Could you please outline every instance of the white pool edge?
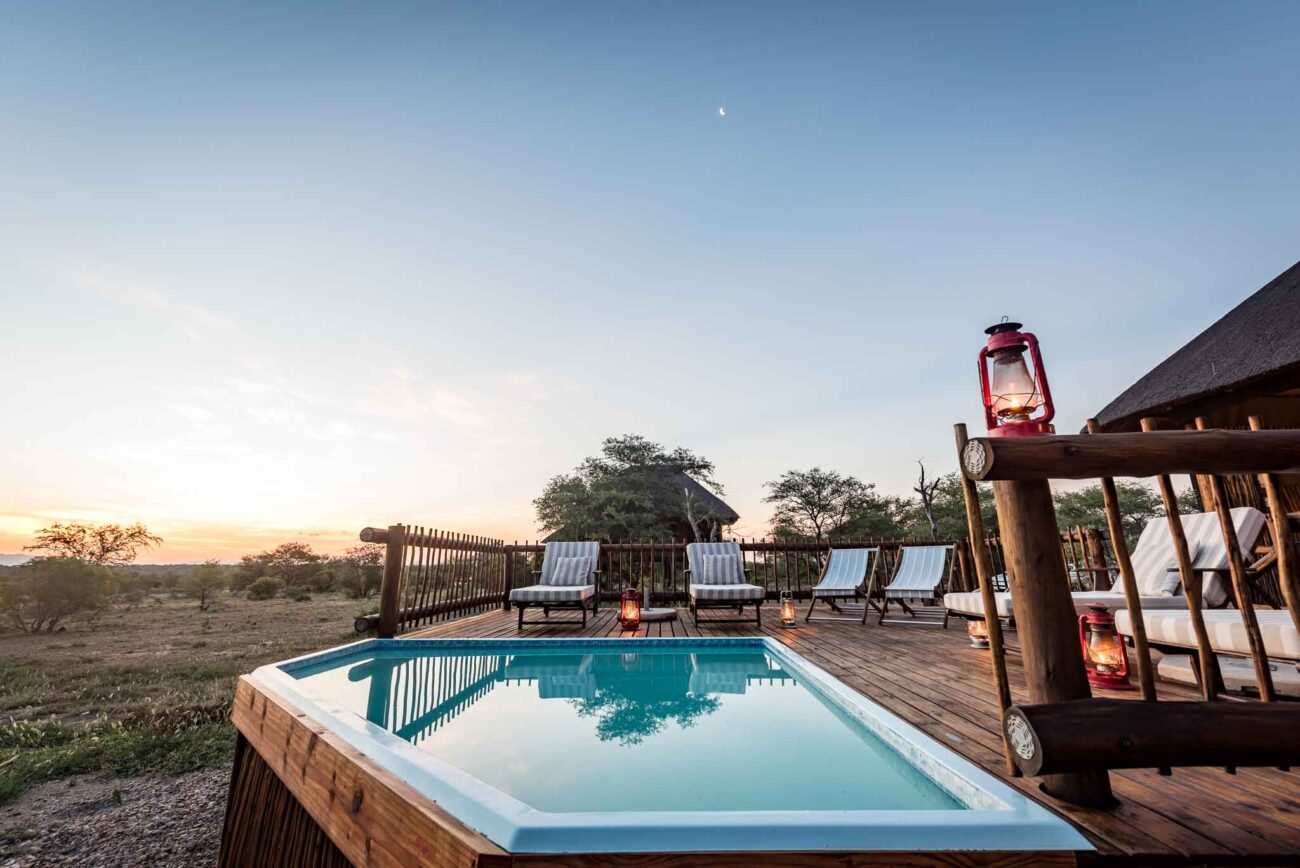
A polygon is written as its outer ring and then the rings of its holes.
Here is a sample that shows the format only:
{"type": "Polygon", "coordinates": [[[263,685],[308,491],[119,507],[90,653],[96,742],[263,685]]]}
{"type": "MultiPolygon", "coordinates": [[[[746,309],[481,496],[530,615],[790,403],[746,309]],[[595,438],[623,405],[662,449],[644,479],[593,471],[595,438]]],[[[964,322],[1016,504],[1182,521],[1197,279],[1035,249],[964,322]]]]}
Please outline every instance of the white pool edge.
{"type": "Polygon", "coordinates": [[[1068,823],[769,636],[732,639],[599,639],[367,640],[259,668],[251,675],[257,686],[292,704],[384,769],[400,777],[420,793],[505,850],[522,853],[791,850],[938,851],[985,850],[1018,851],[1091,851],[1094,847],[1068,823]],[[967,808],[960,810],[900,811],[765,811],[549,813],[537,810],[421,750],[341,706],[300,692],[289,670],[379,648],[420,646],[468,651],[530,646],[547,648],[628,646],[645,650],[648,643],[658,648],[711,646],[762,648],[824,699],[868,729],[967,808]]]}

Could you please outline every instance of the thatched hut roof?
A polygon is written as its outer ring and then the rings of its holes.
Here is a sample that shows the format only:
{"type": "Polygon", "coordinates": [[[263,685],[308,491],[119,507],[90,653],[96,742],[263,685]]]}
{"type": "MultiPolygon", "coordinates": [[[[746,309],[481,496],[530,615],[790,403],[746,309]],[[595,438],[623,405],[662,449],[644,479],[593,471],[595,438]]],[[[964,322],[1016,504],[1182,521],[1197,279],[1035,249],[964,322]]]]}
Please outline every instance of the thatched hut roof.
{"type": "Polygon", "coordinates": [[[1245,427],[1245,414],[1258,413],[1269,427],[1300,425],[1300,330],[1300,261],[1264,286],[1128,388],[1096,415],[1104,431],[1138,430],[1141,417],[1163,417],[1181,425],[1201,415],[1210,416],[1214,424],[1226,427],[1245,427]]]}

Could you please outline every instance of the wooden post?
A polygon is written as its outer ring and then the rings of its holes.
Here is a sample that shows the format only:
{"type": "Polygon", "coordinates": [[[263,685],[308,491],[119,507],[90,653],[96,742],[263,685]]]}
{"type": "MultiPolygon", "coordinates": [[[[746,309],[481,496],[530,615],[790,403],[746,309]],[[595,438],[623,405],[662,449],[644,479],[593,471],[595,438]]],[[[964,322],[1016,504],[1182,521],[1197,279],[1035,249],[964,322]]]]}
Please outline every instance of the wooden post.
{"type": "MultiPolygon", "coordinates": [[[[1157,694],[1154,679],[1154,674],[1146,632],[1139,591],[1136,585],[1135,574],[1125,535],[1117,490],[1113,478],[1103,477],[1100,481],[1109,531],[1116,562],[1120,570],[1122,587],[1131,618],[1140,689],[1144,700],[1156,702],[1157,694]]],[[[1097,434],[1099,430],[1097,419],[1089,419],[1086,426],[1090,434],[1097,434]]]]}
{"type": "MultiPolygon", "coordinates": [[[[1197,662],[1203,699],[1208,701],[1217,697],[1224,689],[1217,658],[1212,649],[1203,616],[1203,585],[1201,577],[1195,573],[1179,511],[1176,495],[1169,474],[1156,475],[1157,484],[1162,497],[1184,594],[1197,643],[1197,662]]],[[[1157,422],[1152,418],[1143,418],[1141,422],[1142,432],[1147,433],[1155,431],[1157,422]]]]}
{"type": "MultiPolygon", "coordinates": [[[[1229,571],[1233,587],[1236,604],[1241,612],[1262,701],[1271,702],[1276,698],[1267,655],[1254,609],[1251,591],[1245,572],[1245,567],[1222,476],[1213,473],[1209,478],[1213,501],[1213,507],[1218,517],[1228,556],[1229,571]]],[[[1196,423],[1198,430],[1205,430],[1208,424],[1204,418],[1197,418],[1196,423]]]]}
{"type": "MultiPolygon", "coordinates": [[[[1091,698],[1078,638],[1077,618],[1070,591],[1049,482],[1045,478],[994,482],[994,491],[1008,566],[1012,604],[1015,613],[1028,695],[1032,704],[1048,704],[1091,698]]],[[[1106,770],[1046,775],[1041,783],[1044,791],[1069,803],[1099,807],[1115,804],[1106,770]]]]}
{"type": "Polygon", "coordinates": [[[513,579],[514,551],[513,546],[503,546],[502,587],[502,594],[501,607],[503,611],[509,611],[511,606],[510,599],[510,593],[512,589],[513,579]]]}
{"type": "MultiPolygon", "coordinates": [[[[1292,618],[1293,624],[1300,631],[1300,564],[1297,559],[1289,524],[1288,514],[1281,497],[1279,483],[1275,474],[1261,474],[1260,481],[1266,495],[1275,550],[1277,556],[1276,567],[1284,602],[1292,618]]],[[[1261,430],[1262,426],[1259,416],[1251,416],[1248,421],[1252,430],[1261,430]]]]}
{"type": "Polygon", "coordinates": [[[1093,579],[1093,589],[1100,591],[1110,590],[1113,584],[1110,575],[1103,537],[1100,531],[1094,528],[1089,528],[1084,530],[1087,559],[1091,562],[1093,579]]]}
{"type": "Polygon", "coordinates": [[[394,525],[387,528],[385,560],[380,592],[378,634],[380,638],[393,638],[398,631],[400,599],[405,542],[405,527],[401,525],[394,525]]]}
{"type": "MultiPolygon", "coordinates": [[[[1011,704],[1009,681],[1006,668],[1004,642],[993,589],[993,570],[989,551],[987,546],[976,484],[965,475],[961,474],[971,550],[988,632],[990,657],[1000,715],[1004,715],[1011,704]]],[[[1003,753],[1008,773],[1018,777],[1019,771],[1004,732],[1003,737],[1003,753]]],[[[960,457],[968,439],[967,428],[963,423],[954,427],[958,453],[960,457]]]]}

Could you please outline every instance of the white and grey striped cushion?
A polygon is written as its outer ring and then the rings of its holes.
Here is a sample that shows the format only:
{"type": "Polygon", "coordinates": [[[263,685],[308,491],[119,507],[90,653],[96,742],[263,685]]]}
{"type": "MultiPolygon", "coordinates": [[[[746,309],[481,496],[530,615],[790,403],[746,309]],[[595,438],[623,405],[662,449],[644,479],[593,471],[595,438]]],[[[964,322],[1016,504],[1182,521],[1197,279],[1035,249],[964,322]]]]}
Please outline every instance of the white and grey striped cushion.
{"type": "Polygon", "coordinates": [[[593,567],[591,558],[584,556],[579,557],[557,557],[554,568],[549,577],[543,584],[550,586],[568,587],[588,585],[592,583],[591,575],[593,567]]]}
{"type": "Polygon", "coordinates": [[[539,580],[539,584],[552,584],[551,579],[558,559],[564,557],[587,557],[591,559],[592,569],[596,569],[599,562],[600,548],[600,543],[592,541],[568,541],[564,542],[549,542],[545,544],[545,550],[539,580]]]}
{"type": "Polygon", "coordinates": [[[693,577],[695,582],[702,585],[730,585],[742,583],[743,575],[739,557],[731,554],[706,554],[699,559],[700,565],[700,574],[693,577]]]}
{"type": "Polygon", "coordinates": [[[934,596],[939,585],[944,581],[947,557],[952,545],[910,546],[900,548],[899,561],[893,580],[884,589],[884,594],[891,598],[926,598],[934,596]]]}
{"type": "Polygon", "coordinates": [[[823,577],[816,587],[812,589],[812,596],[823,599],[853,597],[866,580],[870,560],[878,551],[877,547],[864,549],[833,549],[823,577]]]}
{"type": "Polygon", "coordinates": [[[729,542],[693,543],[687,544],[687,557],[691,573],[690,580],[692,584],[721,584],[745,582],[742,555],[739,542],[731,541],[729,542]],[[715,580],[712,572],[706,579],[705,572],[710,569],[703,564],[706,557],[719,555],[734,558],[731,562],[732,570],[730,578],[724,581],[715,580]]]}
{"type": "Polygon", "coordinates": [[[595,585],[575,586],[534,585],[527,587],[512,589],[509,597],[512,602],[546,603],[551,602],[576,602],[588,599],[595,594],[595,585]]]}
{"type": "Polygon", "coordinates": [[[725,584],[710,585],[692,584],[689,590],[690,596],[695,599],[704,600],[733,600],[737,601],[746,600],[762,600],[765,596],[765,589],[760,586],[743,583],[729,583],[725,584]]]}
{"type": "MultiPolygon", "coordinates": [[[[1170,575],[1168,567],[1176,561],[1167,518],[1161,516],[1148,523],[1132,552],[1131,559],[1139,593],[1145,597],[1160,595],[1167,588],[1166,581],[1170,575]]],[[[1212,512],[1181,515],[1182,526],[1197,568],[1228,569],[1228,558],[1217,514],[1212,512]]],[[[1242,552],[1249,552],[1255,545],[1267,521],[1263,513],[1251,507],[1240,507],[1230,510],[1242,552]]],[[[1206,606],[1219,606],[1228,600],[1228,592],[1221,573],[1205,573],[1203,582],[1204,598],[1206,606]]],[[[1115,587],[1121,588],[1122,580],[1116,582],[1115,587]]]]}

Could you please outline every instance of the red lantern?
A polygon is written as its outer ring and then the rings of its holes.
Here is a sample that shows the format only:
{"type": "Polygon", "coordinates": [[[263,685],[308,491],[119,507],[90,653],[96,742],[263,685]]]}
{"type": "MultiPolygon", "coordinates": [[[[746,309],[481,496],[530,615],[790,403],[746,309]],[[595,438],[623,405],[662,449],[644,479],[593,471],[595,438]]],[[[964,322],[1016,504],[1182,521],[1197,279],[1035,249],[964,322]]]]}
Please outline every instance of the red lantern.
{"type": "Polygon", "coordinates": [[[794,598],[791,591],[785,590],[780,593],[780,601],[779,610],[781,627],[785,628],[794,628],[797,624],[797,615],[794,598]]]}
{"type": "Polygon", "coordinates": [[[1088,680],[1093,686],[1115,690],[1131,689],[1129,682],[1129,666],[1124,643],[1117,633],[1114,620],[1105,607],[1095,606],[1089,608],[1089,612],[1079,617],[1079,636],[1088,680]]]}
{"type": "Polygon", "coordinates": [[[625,630],[636,630],[639,626],[641,617],[640,594],[634,589],[628,589],[622,594],[619,615],[621,627],[625,630]]]}
{"type": "Polygon", "coordinates": [[[1004,321],[985,330],[989,338],[979,357],[980,379],[989,436],[1007,437],[1052,434],[1056,431],[1050,423],[1055,413],[1036,335],[1020,332],[1021,323],[1004,321]],[[1027,349],[1032,360],[1032,374],[1025,358],[1027,349]]]}

